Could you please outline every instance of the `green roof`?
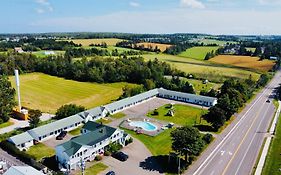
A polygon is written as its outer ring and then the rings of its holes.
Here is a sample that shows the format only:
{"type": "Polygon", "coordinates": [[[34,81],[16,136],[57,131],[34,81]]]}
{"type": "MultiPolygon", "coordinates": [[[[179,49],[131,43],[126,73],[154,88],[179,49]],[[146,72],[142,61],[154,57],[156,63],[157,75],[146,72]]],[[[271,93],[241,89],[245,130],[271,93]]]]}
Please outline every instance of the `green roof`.
{"type": "Polygon", "coordinates": [[[64,147],[65,151],[65,153],[69,156],[71,156],[75,154],[83,145],[92,146],[110,137],[116,130],[116,128],[111,127],[90,121],[86,123],[83,128],[86,129],[91,132],[88,133],[72,139],[71,140],[60,145],[58,145],[64,147]]]}

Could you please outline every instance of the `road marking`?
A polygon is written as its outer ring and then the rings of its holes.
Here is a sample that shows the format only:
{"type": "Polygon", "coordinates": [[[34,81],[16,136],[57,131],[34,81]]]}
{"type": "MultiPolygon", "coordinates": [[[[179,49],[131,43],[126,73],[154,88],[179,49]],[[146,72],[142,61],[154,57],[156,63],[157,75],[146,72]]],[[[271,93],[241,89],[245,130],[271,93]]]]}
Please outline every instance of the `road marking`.
{"type": "MultiPolygon", "coordinates": [[[[259,115],[261,111],[262,107],[261,107],[257,113],[254,120],[251,125],[249,129],[247,131],[242,140],[239,144],[235,152],[234,151],[234,156],[232,156],[232,157],[225,168],[222,174],[223,175],[225,174],[228,169],[228,168],[234,159],[236,155],[240,149],[241,145],[245,142],[244,141],[247,137],[253,126],[258,118],[259,115]]],[[[263,103],[262,105],[263,107],[265,103],[263,103]]],[[[267,109],[268,111],[268,106],[267,109]]]]}
{"type": "MultiPolygon", "coordinates": [[[[242,156],[242,160],[241,160],[237,169],[235,173],[235,175],[237,174],[246,156],[250,148],[250,146],[251,146],[254,139],[257,134],[254,134],[253,138],[251,140],[250,144],[249,144],[243,157],[242,156]]],[[[258,129],[263,121],[264,117],[263,115],[262,119],[259,124],[257,128],[258,129]]],[[[269,105],[265,113],[263,114],[266,114],[267,113],[270,106],[269,105]]]]}
{"type": "Polygon", "coordinates": [[[268,87],[274,85],[272,84],[276,83],[273,79],[269,84],[265,86],[265,87],[260,94],[260,95],[248,109],[240,118],[240,119],[236,124],[222,140],[209,155],[201,164],[194,173],[194,175],[199,174],[203,171],[210,162],[207,161],[217,152],[221,145],[225,144],[225,142],[228,138],[229,136],[233,134],[233,132],[245,119],[245,117],[249,112],[255,105],[265,94],[268,89],[269,91],[268,87]],[[203,167],[204,166],[206,167],[203,167]]]}
{"type": "Polygon", "coordinates": [[[221,156],[224,156],[222,155],[226,152],[225,151],[221,151],[221,156]]]}

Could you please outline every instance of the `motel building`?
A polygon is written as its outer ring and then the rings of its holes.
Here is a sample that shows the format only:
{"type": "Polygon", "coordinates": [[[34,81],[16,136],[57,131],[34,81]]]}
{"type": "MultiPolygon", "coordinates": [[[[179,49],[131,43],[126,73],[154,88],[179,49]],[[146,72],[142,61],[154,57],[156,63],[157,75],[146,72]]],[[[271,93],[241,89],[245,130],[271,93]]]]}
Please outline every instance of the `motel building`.
{"type": "MultiPolygon", "coordinates": [[[[156,97],[169,99],[208,107],[214,106],[217,102],[216,98],[174,91],[168,90],[162,88],[158,88],[140,94],[117,101],[106,105],[87,110],[66,118],[32,129],[25,132],[21,134],[10,137],[8,141],[15,145],[18,149],[24,151],[29,149],[35,143],[42,142],[54,137],[58,135],[63,131],[70,131],[75,129],[84,124],[88,129],[83,130],[84,138],[85,137],[94,133],[99,135],[96,137],[100,137],[100,132],[93,132],[85,133],[90,131],[88,123],[105,117],[109,114],[113,114],[117,113],[134,106],[145,102],[151,99],[156,97]]],[[[82,156],[85,152],[76,152],[82,150],[91,150],[90,153],[96,149],[89,149],[95,146],[99,146],[90,144],[91,146],[83,142],[83,138],[80,144],[79,138],[78,136],[77,142],[72,142],[65,145],[65,150],[71,150],[66,148],[73,146],[75,147],[74,152],[68,154],[67,151],[62,155],[58,156],[61,161],[65,164],[65,162],[69,162],[69,165],[72,165],[72,161],[77,157],[77,153],[82,156]],[[68,159],[67,157],[68,155],[71,155],[68,159]],[[75,150],[78,148],[80,150],[75,150]]],[[[99,149],[100,149],[106,145],[102,143],[99,149]]],[[[115,138],[110,139],[110,141],[116,141],[115,138]]],[[[106,138],[102,137],[102,141],[106,138]]],[[[93,140],[93,143],[98,141],[93,140]]],[[[94,126],[93,129],[97,129],[94,126]]],[[[110,134],[109,138],[112,136],[110,134]]]]}
{"type": "Polygon", "coordinates": [[[56,153],[56,158],[59,163],[59,168],[65,168],[70,170],[77,169],[79,164],[81,160],[86,161],[90,161],[94,160],[97,155],[102,155],[110,143],[118,143],[125,147],[125,141],[130,137],[122,130],[118,129],[104,125],[89,121],[83,127],[81,131],[82,135],[69,141],[55,147],[56,153]]]}

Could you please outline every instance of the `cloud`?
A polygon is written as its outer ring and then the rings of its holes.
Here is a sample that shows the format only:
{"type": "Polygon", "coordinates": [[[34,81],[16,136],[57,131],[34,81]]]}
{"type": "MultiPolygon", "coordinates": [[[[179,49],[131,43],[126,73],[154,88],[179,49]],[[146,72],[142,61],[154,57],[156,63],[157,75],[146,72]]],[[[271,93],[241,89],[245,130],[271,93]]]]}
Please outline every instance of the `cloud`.
{"type": "Polygon", "coordinates": [[[141,5],[137,2],[132,1],[128,4],[130,4],[130,6],[135,7],[139,7],[141,5]]]}
{"type": "Polygon", "coordinates": [[[274,5],[278,4],[281,5],[281,0],[259,0],[259,3],[262,5],[274,5]]]}
{"type": "Polygon", "coordinates": [[[204,9],[205,7],[205,5],[201,2],[198,0],[180,0],[180,3],[182,7],[187,7],[191,8],[204,9]]]}
{"type": "Polygon", "coordinates": [[[39,6],[39,8],[35,9],[37,13],[41,14],[47,12],[52,12],[53,10],[53,8],[51,4],[48,0],[35,0],[35,1],[39,6]]]}
{"type": "Polygon", "coordinates": [[[236,11],[222,10],[220,11],[214,10],[194,11],[182,9],[173,9],[160,12],[121,12],[98,16],[79,17],[81,16],[74,17],[41,19],[30,24],[31,29],[41,31],[51,31],[64,32],[70,29],[74,32],[76,31],[107,32],[144,33],[197,33],[220,34],[258,34],[256,35],[265,34],[281,34],[281,24],[276,17],[281,16],[281,11],[271,12],[241,10],[236,11]],[[151,26],[144,29],[142,26],[151,26]],[[264,25],[259,25],[261,20],[264,25]],[[152,16],[157,16],[157,18],[152,18],[152,16]],[[169,21],[169,25],[167,25],[167,21],[169,21]],[[105,24],[104,21],[108,21],[105,24]]]}

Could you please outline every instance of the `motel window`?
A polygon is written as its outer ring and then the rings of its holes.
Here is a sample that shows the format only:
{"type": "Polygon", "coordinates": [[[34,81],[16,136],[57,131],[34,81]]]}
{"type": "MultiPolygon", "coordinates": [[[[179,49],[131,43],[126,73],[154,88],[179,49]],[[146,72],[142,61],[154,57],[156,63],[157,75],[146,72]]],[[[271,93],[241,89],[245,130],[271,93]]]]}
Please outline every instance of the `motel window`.
{"type": "Polygon", "coordinates": [[[53,135],[55,133],[51,132],[50,135],[53,135]]]}

